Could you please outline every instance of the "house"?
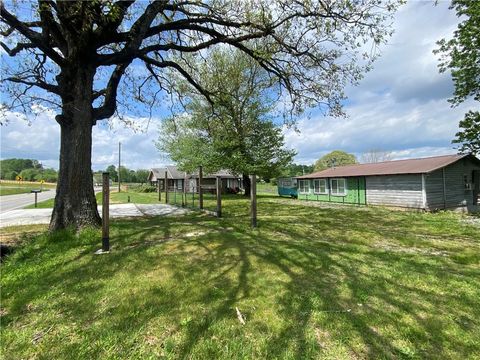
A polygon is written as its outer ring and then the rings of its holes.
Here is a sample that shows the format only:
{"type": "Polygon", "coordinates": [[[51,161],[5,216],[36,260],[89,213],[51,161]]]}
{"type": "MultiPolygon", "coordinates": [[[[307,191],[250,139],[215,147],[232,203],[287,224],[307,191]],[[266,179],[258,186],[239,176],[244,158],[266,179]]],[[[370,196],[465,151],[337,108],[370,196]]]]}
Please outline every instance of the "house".
{"type": "Polygon", "coordinates": [[[183,185],[186,180],[188,184],[188,174],[185,172],[179,171],[176,166],[168,166],[160,168],[152,168],[149,173],[147,180],[153,186],[157,186],[157,182],[160,181],[160,190],[164,190],[165,174],[167,174],[168,188],[174,190],[183,191],[183,185]]]}
{"type": "Polygon", "coordinates": [[[329,169],[307,175],[297,177],[298,184],[298,199],[368,205],[380,205],[430,210],[443,209],[449,209],[478,210],[480,186],[480,160],[472,155],[448,155],[433,157],[344,166],[329,169]]]}
{"type": "MultiPolygon", "coordinates": [[[[235,175],[225,170],[221,170],[211,174],[204,174],[202,178],[203,178],[203,188],[208,192],[215,192],[216,186],[216,178],[221,176],[221,185],[222,193],[237,192],[241,189],[243,189],[243,182],[241,176],[235,175]]],[[[192,173],[189,178],[189,185],[187,188],[187,192],[198,192],[198,183],[199,181],[198,172],[192,173]]]]}
{"type": "MultiPolygon", "coordinates": [[[[167,173],[169,191],[183,191],[183,187],[185,182],[187,192],[198,192],[198,187],[199,181],[197,172],[190,174],[178,170],[176,166],[167,166],[162,168],[152,168],[147,179],[151,184],[153,186],[157,186],[157,181],[160,180],[160,189],[164,191],[164,185],[165,173],[167,173]]],[[[244,188],[241,177],[232,174],[225,170],[221,170],[215,173],[203,175],[203,189],[207,192],[215,192],[216,188],[216,180],[217,176],[221,177],[221,184],[222,192],[225,193],[244,188]]]]}

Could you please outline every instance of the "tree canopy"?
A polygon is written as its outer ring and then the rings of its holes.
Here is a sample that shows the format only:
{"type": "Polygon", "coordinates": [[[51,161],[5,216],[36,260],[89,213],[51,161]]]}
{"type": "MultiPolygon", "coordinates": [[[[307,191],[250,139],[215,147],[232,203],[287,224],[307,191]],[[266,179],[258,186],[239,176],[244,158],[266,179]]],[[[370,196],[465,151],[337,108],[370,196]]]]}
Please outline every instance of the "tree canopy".
{"type": "Polygon", "coordinates": [[[358,82],[364,72],[369,70],[378,52],[364,52],[383,42],[390,33],[389,20],[400,1],[365,0],[360,2],[348,0],[339,2],[275,0],[243,1],[224,0],[212,1],[49,1],[22,3],[22,10],[13,3],[0,2],[1,46],[15,61],[6,61],[2,69],[2,92],[7,94],[5,101],[10,111],[30,112],[34,103],[58,109],[56,118],[61,130],[59,179],[50,228],[80,227],[100,224],[93,187],[91,172],[92,127],[98,122],[117,114],[129,122],[137,110],[151,115],[152,109],[160,105],[168,105],[163,95],[176,93],[179,89],[166,73],[168,69],[176,72],[208,100],[210,96],[184,55],[188,54],[201,60],[205,49],[224,44],[237,48],[252,58],[267,72],[282,91],[286,112],[297,114],[311,106],[318,106],[334,115],[342,114],[341,103],[344,98],[343,90],[346,84],[358,82]]]}
{"type": "MultiPolygon", "coordinates": [[[[453,96],[449,101],[455,106],[471,98],[479,105],[480,99],[480,2],[468,0],[453,0],[450,7],[456,11],[458,17],[462,19],[454,33],[452,38],[448,40],[444,39],[437,42],[440,47],[433,52],[441,55],[439,66],[440,72],[450,71],[455,86],[453,96]]],[[[452,143],[460,144],[459,151],[464,152],[478,154],[480,151],[480,112],[476,110],[466,112],[464,119],[459,122],[460,129],[452,143]]]]}
{"type": "Polygon", "coordinates": [[[355,155],[339,150],[335,150],[327,154],[322,157],[315,162],[314,169],[315,171],[319,171],[324,170],[331,167],[336,167],[340,166],[356,164],[357,162],[355,155]]]}
{"type": "Polygon", "coordinates": [[[186,83],[182,95],[185,104],[181,109],[181,113],[165,120],[161,128],[158,146],[160,150],[166,153],[185,171],[195,171],[201,165],[208,172],[214,172],[224,168],[234,173],[243,174],[247,196],[249,192],[248,175],[255,174],[264,178],[276,177],[284,167],[292,161],[295,152],[284,148],[284,140],[281,128],[270,120],[279,99],[274,96],[271,79],[268,74],[255,60],[239,51],[226,47],[204,55],[207,61],[199,63],[198,70],[203,85],[210,95],[210,102],[186,83]]]}
{"type": "Polygon", "coordinates": [[[49,182],[57,182],[58,173],[53,169],[44,167],[38,160],[30,159],[20,159],[14,158],[8,159],[0,160],[0,179],[15,180],[17,176],[21,176],[23,181],[39,181],[43,180],[49,182]]]}

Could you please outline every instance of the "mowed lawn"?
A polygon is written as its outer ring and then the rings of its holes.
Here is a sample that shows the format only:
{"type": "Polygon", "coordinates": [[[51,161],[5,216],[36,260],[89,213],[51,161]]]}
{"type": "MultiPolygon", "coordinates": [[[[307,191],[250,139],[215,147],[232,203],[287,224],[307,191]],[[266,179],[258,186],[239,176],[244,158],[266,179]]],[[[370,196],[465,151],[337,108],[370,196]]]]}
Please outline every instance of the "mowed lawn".
{"type": "Polygon", "coordinates": [[[208,359],[334,359],[389,358],[474,359],[480,356],[480,229],[463,222],[459,215],[443,212],[430,214],[350,207],[325,208],[305,206],[299,201],[264,196],[259,199],[259,228],[253,231],[249,226],[247,199],[229,197],[224,200],[224,219],[219,219],[196,212],[184,216],[111,221],[111,254],[94,255],[101,242],[101,232],[89,230],[80,233],[62,232],[51,235],[25,235],[22,246],[1,265],[1,349],[3,358],[138,359],[173,358],[208,359]],[[237,319],[236,307],[245,318],[245,326],[237,319]]]}
{"type": "Polygon", "coordinates": [[[18,194],[29,193],[33,190],[44,189],[42,190],[46,191],[53,188],[56,186],[49,184],[43,184],[12,182],[5,182],[1,181],[0,184],[0,196],[4,196],[18,194]]]}

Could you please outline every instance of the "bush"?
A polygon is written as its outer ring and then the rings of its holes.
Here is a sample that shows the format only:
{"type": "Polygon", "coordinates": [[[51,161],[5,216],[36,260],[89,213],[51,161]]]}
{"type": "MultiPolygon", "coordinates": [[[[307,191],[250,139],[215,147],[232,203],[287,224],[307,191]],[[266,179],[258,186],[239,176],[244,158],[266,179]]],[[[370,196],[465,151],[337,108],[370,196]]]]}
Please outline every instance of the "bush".
{"type": "Polygon", "coordinates": [[[152,193],[157,192],[157,188],[153,186],[145,186],[138,192],[148,193],[152,193]]]}

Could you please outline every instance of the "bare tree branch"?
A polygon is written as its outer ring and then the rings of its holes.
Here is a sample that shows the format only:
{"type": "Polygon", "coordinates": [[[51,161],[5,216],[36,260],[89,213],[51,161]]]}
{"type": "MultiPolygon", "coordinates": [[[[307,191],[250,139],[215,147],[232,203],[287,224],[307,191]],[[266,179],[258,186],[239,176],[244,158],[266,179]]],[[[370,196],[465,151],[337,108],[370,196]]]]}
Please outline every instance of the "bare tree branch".
{"type": "Polygon", "coordinates": [[[0,2],[0,17],[2,21],[6,23],[10,26],[18,31],[28,39],[48,56],[55,62],[60,65],[64,63],[64,60],[45,40],[40,33],[34,31],[29,28],[28,24],[24,23],[20,21],[12,14],[7,11],[4,6],[4,2],[0,2]]]}
{"type": "Polygon", "coordinates": [[[122,65],[117,65],[111,76],[104,93],[105,98],[102,106],[93,110],[93,121],[95,122],[99,120],[108,118],[114,114],[116,107],[117,89],[122,76],[129,64],[120,64],[122,65]]]}
{"type": "Polygon", "coordinates": [[[169,67],[174,69],[177,71],[198,91],[211,103],[212,103],[210,96],[211,94],[195,81],[190,74],[177,63],[173,61],[163,60],[165,61],[159,61],[150,58],[146,56],[142,56],[139,58],[146,63],[161,68],[165,68],[169,67]]]}

